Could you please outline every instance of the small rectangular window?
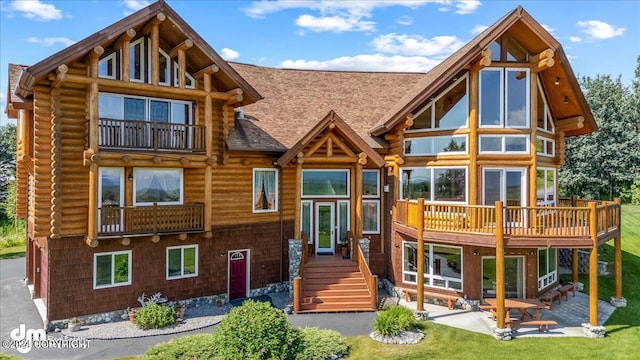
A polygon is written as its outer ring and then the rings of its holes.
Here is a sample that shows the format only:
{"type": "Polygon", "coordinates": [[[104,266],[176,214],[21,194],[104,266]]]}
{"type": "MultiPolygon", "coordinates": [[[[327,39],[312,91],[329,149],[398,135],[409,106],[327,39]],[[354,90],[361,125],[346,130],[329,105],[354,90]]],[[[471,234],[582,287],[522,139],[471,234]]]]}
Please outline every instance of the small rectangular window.
{"type": "Polygon", "coordinates": [[[537,137],[536,146],[536,151],[538,155],[550,157],[554,157],[555,155],[555,141],[551,139],[549,139],[542,137],[537,137]]]}
{"type": "Polygon", "coordinates": [[[363,176],[362,193],[364,197],[379,197],[380,191],[379,174],[379,170],[363,170],[363,176]]]}
{"type": "Polygon", "coordinates": [[[180,278],[193,277],[198,276],[198,245],[187,245],[189,246],[167,247],[167,271],[166,276],[167,280],[180,278]]]}
{"type": "Polygon", "coordinates": [[[455,136],[440,136],[430,137],[410,138],[405,140],[404,145],[404,154],[410,156],[429,156],[443,154],[465,154],[467,151],[466,142],[467,144],[467,135],[457,135],[455,136]]]}
{"type": "Polygon", "coordinates": [[[313,243],[313,233],[312,235],[313,224],[312,209],[313,201],[309,200],[301,200],[301,232],[307,237],[309,245],[313,243]]]}
{"type": "Polygon", "coordinates": [[[94,254],[94,289],[127,285],[131,284],[131,250],[126,251],[103,253],[98,253],[94,254]]]}
{"type": "Polygon", "coordinates": [[[303,170],[302,177],[302,196],[325,197],[339,197],[341,198],[349,196],[349,170],[303,170]]]}
{"type": "Polygon", "coordinates": [[[380,232],[380,200],[362,200],[363,226],[363,234],[376,234],[380,232]]]}
{"type": "Polygon", "coordinates": [[[98,76],[103,78],[116,79],[116,54],[114,51],[113,53],[105,57],[99,61],[98,70],[98,76]]]}
{"type": "Polygon", "coordinates": [[[253,169],[253,212],[273,212],[278,210],[278,203],[277,205],[278,196],[277,192],[278,186],[277,182],[278,178],[276,169],[253,169]]]}
{"type": "Polygon", "coordinates": [[[480,153],[490,153],[529,154],[529,135],[479,135],[479,143],[480,153]]]}

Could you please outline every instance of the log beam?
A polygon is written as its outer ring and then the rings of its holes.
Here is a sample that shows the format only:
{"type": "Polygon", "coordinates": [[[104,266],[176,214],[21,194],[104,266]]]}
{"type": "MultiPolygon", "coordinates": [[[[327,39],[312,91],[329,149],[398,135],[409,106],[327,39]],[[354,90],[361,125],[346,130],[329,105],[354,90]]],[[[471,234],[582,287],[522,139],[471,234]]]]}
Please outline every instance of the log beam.
{"type": "Polygon", "coordinates": [[[477,72],[486,67],[490,66],[492,62],[491,59],[491,49],[487,48],[481,51],[480,58],[476,63],[472,64],[470,71],[473,72],[477,72]]]}
{"type": "Polygon", "coordinates": [[[160,12],[145,25],[142,29],[142,33],[146,35],[148,35],[151,31],[153,26],[157,26],[165,20],[166,20],[166,15],[160,12]]]}
{"type": "Polygon", "coordinates": [[[530,58],[530,64],[534,65],[545,59],[549,59],[553,58],[555,54],[553,50],[551,49],[546,49],[539,53],[540,54],[535,55],[530,58]]]}
{"type": "Polygon", "coordinates": [[[496,227],[495,234],[496,238],[496,272],[495,276],[496,282],[496,323],[498,329],[505,329],[505,314],[506,316],[504,300],[505,302],[505,271],[504,236],[504,218],[503,203],[500,201],[495,201],[496,227]]]}
{"type": "Polygon", "coordinates": [[[583,128],[584,124],[584,116],[575,116],[569,118],[559,119],[556,123],[556,132],[564,132],[583,128]]]}
{"type": "Polygon", "coordinates": [[[187,39],[182,42],[169,51],[169,56],[172,58],[176,57],[179,53],[181,51],[186,51],[192,47],[193,47],[193,41],[189,39],[187,39]]]}
{"type": "Polygon", "coordinates": [[[200,79],[204,77],[204,75],[210,75],[215,73],[219,71],[219,67],[215,64],[212,64],[194,73],[194,78],[196,79],[200,79]]]}
{"type": "Polygon", "coordinates": [[[597,214],[597,202],[589,202],[589,221],[590,235],[592,242],[592,246],[590,250],[589,275],[589,324],[592,326],[598,326],[598,247],[597,224],[598,217],[597,214]]]}
{"type": "Polygon", "coordinates": [[[547,58],[543,59],[538,62],[531,65],[531,72],[534,73],[538,73],[554,66],[555,62],[552,58],[547,58]]]}
{"type": "Polygon", "coordinates": [[[159,85],[160,71],[159,66],[159,48],[160,50],[159,41],[160,41],[159,34],[159,25],[161,21],[152,21],[150,37],[151,41],[151,62],[150,66],[151,70],[151,83],[155,86],[159,85]]]}
{"type": "Polygon", "coordinates": [[[52,88],[57,88],[61,86],[63,82],[65,82],[67,78],[68,69],[68,65],[62,64],[57,68],[55,76],[52,73],[53,77],[53,81],[51,85],[52,88]]]}
{"type": "MultiPolygon", "coordinates": [[[[131,40],[135,37],[136,33],[135,29],[131,28],[130,28],[119,37],[116,41],[113,46],[116,49],[120,49],[124,50],[124,46],[129,47],[130,43],[131,40]]],[[[128,58],[127,61],[128,63],[128,58]]]]}

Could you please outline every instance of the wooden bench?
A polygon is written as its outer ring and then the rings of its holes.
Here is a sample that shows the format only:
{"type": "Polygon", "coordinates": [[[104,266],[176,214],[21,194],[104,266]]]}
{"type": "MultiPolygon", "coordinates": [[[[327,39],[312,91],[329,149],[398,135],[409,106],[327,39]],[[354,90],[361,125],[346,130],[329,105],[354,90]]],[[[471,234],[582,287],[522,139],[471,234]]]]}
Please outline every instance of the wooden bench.
{"type": "MultiPolygon", "coordinates": [[[[447,301],[448,308],[451,310],[454,309],[456,301],[458,300],[459,296],[455,293],[448,294],[425,291],[424,293],[424,297],[427,298],[443,300],[447,301]]],[[[405,301],[409,302],[413,300],[413,298],[417,297],[417,291],[413,289],[404,289],[405,301]]]]}
{"type": "Polygon", "coordinates": [[[549,309],[552,309],[552,305],[554,300],[557,300],[559,305],[561,303],[561,299],[560,292],[559,292],[555,290],[551,290],[540,297],[540,301],[545,304],[549,306],[549,309]]]}
{"type": "Polygon", "coordinates": [[[560,294],[560,298],[562,298],[564,296],[566,301],[568,301],[568,292],[571,291],[573,295],[574,298],[575,296],[575,286],[572,284],[567,284],[558,289],[558,290],[560,294]]]}
{"type": "Polygon", "coordinates": [[[542,331],[544,327],[548,332],[548,330],[549,325],[557,325],[557,322],[553,320],[532,320],[530,321],[523,321],[518,324],[521,326],[537,326],[539,332],[543,332],[542,331]]]}

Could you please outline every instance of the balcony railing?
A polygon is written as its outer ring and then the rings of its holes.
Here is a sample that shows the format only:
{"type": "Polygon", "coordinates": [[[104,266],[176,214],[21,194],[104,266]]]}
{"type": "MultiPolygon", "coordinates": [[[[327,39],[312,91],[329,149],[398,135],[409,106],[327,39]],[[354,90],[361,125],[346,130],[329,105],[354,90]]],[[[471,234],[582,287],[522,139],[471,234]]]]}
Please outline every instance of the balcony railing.
{"type": "Polygon", "coordinates": [[[160,122],[107,119],[103,118],[99,120],[99,146],[103,148],[135,150],[154,150],[189,152],[205,152],[205,127],[196,125],[170,123],[166,122],[160,122]]]}
{"type": "MultiPolygon", "coordinates": [[[[504,207],[504,235],[512,237],[543,237],[584,238],[590,236],[590,211],[589,204],[595,201],[574,200],[573,204],[579,205],[556,207],[547,206],[531,207],[510,206],[504,207]]],[[[424,208],[420,209],[417,203],[407,200],[397,200],[395,222],[416,228],[421,209],[424,215],[424,230],[461,233],[495,234],[496,228],[496,210],[494,206],[460,205],[425,203],[424,208]]],[[[595,209],[597,216],[596,228],[598,237],[617,232],[620,225],[620,204],[615,202],[597,201],[595,209]]],[[[571,204],[570,200],[562,199],[559,204],[571,204]]]]}
{"type": "Polygon", "coordinates": [[[204,206],[201,202],[196,204],[172,205],[135,206],[115,207],[104,207],[98,209],[99,223],[99,228],[98,233],[103,236],[114,235],[159,234],[166,233],[189,232],[204,231],[204,206]]]}

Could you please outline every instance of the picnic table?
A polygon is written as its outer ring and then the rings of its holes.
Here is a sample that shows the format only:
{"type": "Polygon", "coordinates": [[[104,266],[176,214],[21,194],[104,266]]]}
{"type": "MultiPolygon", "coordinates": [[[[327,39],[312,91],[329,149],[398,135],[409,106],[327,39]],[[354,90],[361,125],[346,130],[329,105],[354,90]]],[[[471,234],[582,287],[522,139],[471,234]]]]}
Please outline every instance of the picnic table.
{"type": "MultiPolygon", "coordinates": [[[[505,314],[508,315],[511,310],[515,310],[519,311],[521,321],[528,320],[526,319],[535,321],[540,320],[540,309],[549,309],[549,307],[536,299],[517,299],[507,298],[505,301],[505,314]],[[533,313],[532,313],[528,310],[533,310],[533,313]]],[[[496,317],[497,311],[497,300],[494,298],[485,298],[484,301],[489,304],[491,313],[496,317]]]]}

